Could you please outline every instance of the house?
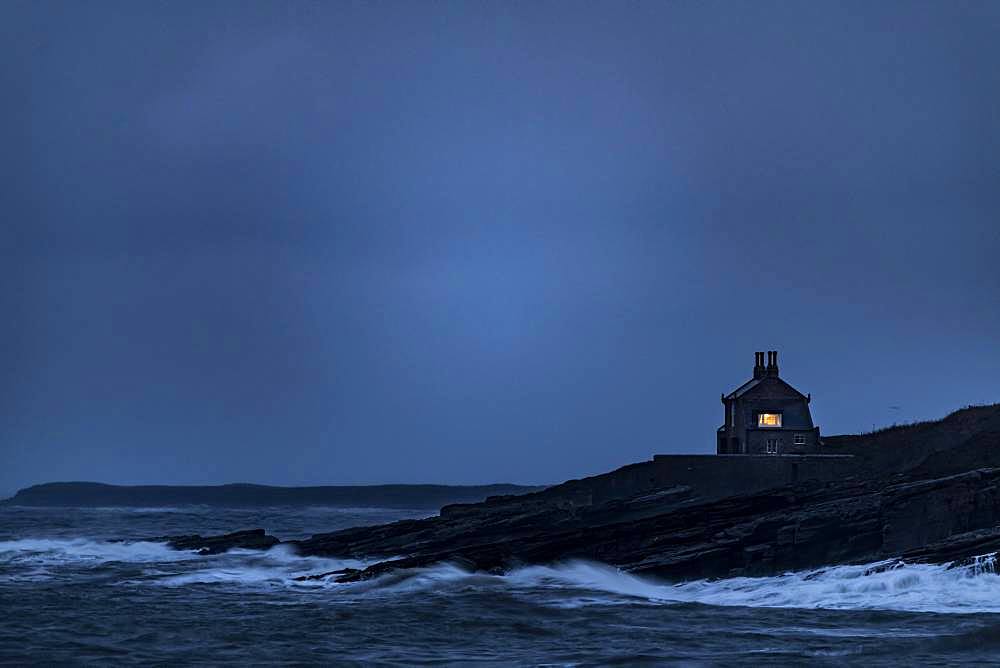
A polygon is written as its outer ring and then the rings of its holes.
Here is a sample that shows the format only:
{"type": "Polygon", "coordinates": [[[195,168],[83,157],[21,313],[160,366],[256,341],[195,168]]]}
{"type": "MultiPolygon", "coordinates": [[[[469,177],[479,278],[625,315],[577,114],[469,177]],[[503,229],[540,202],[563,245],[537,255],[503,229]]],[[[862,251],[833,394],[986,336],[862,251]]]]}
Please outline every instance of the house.
{"type": "Polygon", "coordinates": [[[764,352],[756,352],[752,378],[728,395],[722,395],[721,400],[725,408],[725,423],[717,430],[717,455],[772,455],[817,453],[820,444],[819,427],[814,427],[809,406],[812,396],[803,394],[779,377],[777,351],[768,351],[766,367],[764,361],[764,352]]]}

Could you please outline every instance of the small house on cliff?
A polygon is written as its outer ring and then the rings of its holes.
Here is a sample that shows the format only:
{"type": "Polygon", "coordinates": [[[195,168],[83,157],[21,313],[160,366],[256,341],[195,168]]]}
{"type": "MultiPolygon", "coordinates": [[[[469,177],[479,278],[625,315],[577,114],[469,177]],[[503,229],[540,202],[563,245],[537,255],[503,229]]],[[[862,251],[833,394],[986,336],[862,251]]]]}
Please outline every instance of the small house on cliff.
{"type": "Polygon", "coordinates": [[[720,397],[725,409],[725,423],[717,430],[717,454],[772,454],[770,455],[815,453],[819,445],[819,428],[814,426],[809,407],[811,396],[803,394],[779,377],[777,358],[777,351],[768,351],[766,367],[764,361],[764,352],[756,352],[752,378],[731,393],[720,397]]]}

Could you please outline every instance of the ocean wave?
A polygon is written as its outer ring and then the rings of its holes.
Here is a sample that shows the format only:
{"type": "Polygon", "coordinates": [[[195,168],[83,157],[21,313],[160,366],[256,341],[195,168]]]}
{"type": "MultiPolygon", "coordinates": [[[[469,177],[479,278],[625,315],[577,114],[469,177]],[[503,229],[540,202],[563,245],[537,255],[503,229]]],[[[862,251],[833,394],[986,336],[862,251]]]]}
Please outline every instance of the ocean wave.
{"type": "Polygon", "coordinates": [[[353,591],[400,593],[428,590],[499,588],[514,594],[549,590],[560,594],[549,598],[547,604],[559,607],[573,607],[643,602],[656,605],[696,604],[726,606],[845,610],[879,610],[946,613],[1000,613],[1000,576],[979,565],[950,569],[947,565],[901,564],[888,569],[889,562],[834,567],[755,578],[743,577],[672,584],[630,574],[613,567],[593,562],[575,561],[558,565],[525,567],[501,576],[471,573],[451,564],[393,572],[370,581],[348,586],[353,591]]]}
{"type": "Polygon", "coordinates": [[[195,552],[174,550],[161,543],[140,541],[136,542],[122,542],[98,541],[81,538],[71,539],[28,538],[0,542],[0,564],[26,562],[53,564],[120,562],[152,562],[177,561],[198,558],[195,552]]]}
{"type": "Polygon", "coordinates": [[[887,610],[917,612],[958,613],[1000,612],[1000,577],[979,563],[963,568],[950,568],[946,565],[904,564],[890,566],[889,562],[861,565],[846,565],[760,578],[741,577],[716,580],[701,580],[677,584],[667,584],[629,574],[610,567],[590,563],[577,562],[553,567],[533,567],[511,574],[516,579],[534,581],[541,585],[555,583],[648,600],[652,603],[695,603],[720,606],[763,607],[848,610],[887,610]]]}
{"type": "Polygon", "coordinates": [[[142,566],[142,578],[136,578],[133,571],[118,584],[156,584],[170,586],[226,583],[249,587],[260,584],[309,587],[313,582],[297,582],[298,576],[347,568],[363,568],[369,563],[351,559],[332,559],[296,555],[290,547],[281,545],[266,551],[236,549],[220,555],[202,556],[195,551],[173,550],[163,543],[97,541],[83,538],[71,539],[36,538],[0,541],[0,582],[41,581],[105,567],[109,564],[133,564],[142,566]]]}
{"type": "Polygon", "coordinates": [[[946,565],[901,564],[889,569],[884,562],[877,564],[838,566],[818,570],[791,573],[769,578],[736,578],[714,581],[697,581],[671,587],[672,597],[677,600],[710,604],[756,607],[816,608],[848,610],[860,609],[947,613],[1000,613],[1000,576],[974,565],[963,568],[950,568],[946,565]]]}
{"type": "MultiPolygon", "coordinates": [[[[449,562],[429,567],[399,570],[365,581],[340,585],[332,578],[300,581],[300,576],[366,567],[371,561],[300,556],[284,544],[267,551],[235,550],[220,555],[200,556],[194,552],[173,550],[161,543],[39,538],[0,541],[0,573],[6,570],[6,579],[39,579],[65,572],[116,562],[145,565],[141,583],[178,587],[197,584],[225,584],[237,586],[276,586],[300,589],[331,589],[331,595],[390,596],[427,592],[495,591],[532,599],[542,605],[564,607],[645,603],[652,605],[698,604],[720,606],[953,613],[1000,613],[1000,576],[995,571],[995,557],[988,555],[972,561],[967,567],[950,568],[946,565],[881,563],[839,566],[788,573],[771,577],[740,577],[673,584],[639,576],[600,563],[575,561],[546,566],[528,566],[500,575],[469,572],[449,562]]],[[[129,575],[122,583],[137,583],[129,575]]]]}
{"type": "Polygon", "coordinates": [[[300,576],[352,568],[363,568],[371,563],[353,559],[336,559],[297,555],[289,546],[279,545],[265,551],[259,551],[238,549],[206,559],[202,568],[176,574],[166,574],[155,581],[159,584],[169,586],[182,586],[194,584],[230,584],[242,586],[271,585],[311,588],[325,585],[324,580],[297,580],[300,576]]]}

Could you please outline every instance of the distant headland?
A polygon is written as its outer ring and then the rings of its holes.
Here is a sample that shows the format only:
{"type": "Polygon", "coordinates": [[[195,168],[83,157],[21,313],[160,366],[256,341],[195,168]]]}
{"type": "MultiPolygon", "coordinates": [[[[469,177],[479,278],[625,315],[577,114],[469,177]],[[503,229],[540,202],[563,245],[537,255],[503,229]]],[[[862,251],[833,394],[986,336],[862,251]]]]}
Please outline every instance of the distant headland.
{"type": "Polygon", "coordinates": [[[248,484],[230,484],[211,486],[183,486],[161,485],[123,486],[91,482],[53,482],[33,486],[20,490],[11,498],[0,502],[5,505],[99,507],[103,506],[150,507],[201,505],[229,507],[300,506],[371,507],[437,510],[445,504],[481,502],[492,496],[530,493],[544,488],[509,484],[465,486],[418,484],[289,487],[248,484]]]}

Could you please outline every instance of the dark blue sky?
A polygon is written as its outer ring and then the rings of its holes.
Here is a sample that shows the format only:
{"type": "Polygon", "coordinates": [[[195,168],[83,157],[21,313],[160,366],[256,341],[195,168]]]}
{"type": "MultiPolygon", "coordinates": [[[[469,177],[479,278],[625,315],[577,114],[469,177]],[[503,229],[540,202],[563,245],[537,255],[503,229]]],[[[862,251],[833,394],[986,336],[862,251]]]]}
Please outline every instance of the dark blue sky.
{"type": "Polygon", "coordinates": [[[1000,2],[299,3],[7,2],[0,3],[0,245],[0,491],[57,478],[139,483],[549,482],[599,472],[661,452],[712,452],[721,395],[749,377],[755,350],[779,349],[783,376],[813,398],[814,417],[825,433],[851,432],[902,420],[935,418],[965,404],[1000,401],[1000,2]]]}

